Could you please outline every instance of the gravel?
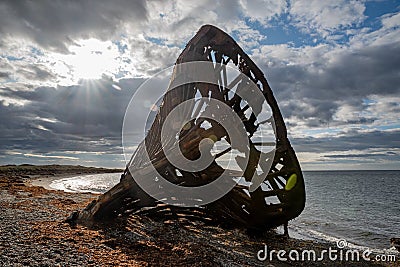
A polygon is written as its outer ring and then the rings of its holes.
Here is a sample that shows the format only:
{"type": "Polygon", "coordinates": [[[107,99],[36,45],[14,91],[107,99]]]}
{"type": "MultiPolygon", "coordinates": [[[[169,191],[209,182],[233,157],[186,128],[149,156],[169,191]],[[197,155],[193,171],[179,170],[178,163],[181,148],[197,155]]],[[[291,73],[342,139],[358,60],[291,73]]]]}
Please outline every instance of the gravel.
{"type": "MultiPolygon", "coordinates": [[[[117,219],[110,223],[88,227],[80,225],[74,228],[63,222],[73,211],[82,209],[98,196],[91,194],[76,194],[57,191],[50,191],[40,187],[25,186],[24,181],[28,179],[14,174],[5,176],[0,174],[0,266],[292,266],[321,266],[380,266],[372,263],[342,262],[263,262],[257,260],[256,253],[268,243],[268,248],[273,249],[303,248],[319,250],[327,248],[328,244],[284,238],[272,232],[257,238],[249,237],[243,230],[229,229],[206,225],[196,222],[155,221],[146,217],[133,216],[123,219],[117,219]]],[[[400,266],[397,262],[385,266],[400,266]]]]}

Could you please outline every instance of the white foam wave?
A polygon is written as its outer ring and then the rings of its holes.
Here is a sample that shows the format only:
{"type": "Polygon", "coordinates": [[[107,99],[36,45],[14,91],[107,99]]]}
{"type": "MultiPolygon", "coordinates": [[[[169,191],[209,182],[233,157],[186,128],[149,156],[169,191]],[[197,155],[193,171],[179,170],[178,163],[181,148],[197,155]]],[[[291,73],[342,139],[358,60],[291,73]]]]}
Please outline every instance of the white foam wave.
{"type": "Polygon", "coordinates": [[[109,173],[105,174],[98,174],[78,176],[76,177],[64,178],[52,181],[49,185],[49,187],[54,189],[72,193],[83,193],[87,192],[100,194],[105,192],[111,188],[119,182],[120,174],[116,173],[109,173]]]}

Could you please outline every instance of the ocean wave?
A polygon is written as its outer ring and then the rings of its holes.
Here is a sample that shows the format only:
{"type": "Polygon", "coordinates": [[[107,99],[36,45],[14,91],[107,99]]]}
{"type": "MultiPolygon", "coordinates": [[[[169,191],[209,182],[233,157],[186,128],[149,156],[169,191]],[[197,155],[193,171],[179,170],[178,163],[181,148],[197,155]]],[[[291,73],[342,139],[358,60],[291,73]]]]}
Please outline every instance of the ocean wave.
{"type": "Polygon", "coordinates": [[[108,173],[104,174],[100,174],[86,175],[60,179],[52,181],[49,185],[50,188],[67,192],[74,193],[91,193],[100,194],[105,192],[111,188],[119,182],[120,174],[116,173],[108,173]]]}

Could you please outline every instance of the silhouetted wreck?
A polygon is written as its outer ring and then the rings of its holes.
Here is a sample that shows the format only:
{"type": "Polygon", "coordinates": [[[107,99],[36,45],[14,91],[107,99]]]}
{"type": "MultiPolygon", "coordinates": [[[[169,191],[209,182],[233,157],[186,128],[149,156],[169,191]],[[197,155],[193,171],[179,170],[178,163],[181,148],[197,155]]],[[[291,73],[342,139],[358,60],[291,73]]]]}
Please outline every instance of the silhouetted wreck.
{"type": "MultiPolygon", "coordinates": [[[[180,85],[164,95],[162,102],[144,141],[139,145],[118,184],[90,204],[83,210],[73,216],[73,220],[82,223],[99,222],[133,214],[145,215],[164,220],[199,221],[262,231],[274,227],[285,224],[299,215],[305,207],[305,191],[302,173],[294,151],[287,137],[286,127],[276,101],[263,73],[230,36],[214,26],[204,25],[188,43],[178,58],[175,65],[175,73],[181,63],[200,61],[212,62],[220,76],[218,86],[199,82],[180,85]],[[195,99],[198,95],[223,102],[238,115],[247,134],[249,145],[248,164],[243,166],[241,157],[236,155],[235,161],[242,168],[242,172],[233,170],[226,172],[227,167],[219,164],[217,159],[235,148],[229,146],[233,143],[220,123],[206,118],[201,118],[201,113],[180,132],[178,138],[171,137],[172,142],[179,145],[185,157],[192,161],[200,156],[199,144],[202,140],[211,136],[215,142],[223,141],[228,144],[228,148],[218,152],[210,165],[202,171],[191,172],[180,169],[169,162],[161,144],[161,129],[167,116],[178,104],[190,99],[195,99]],[[223,174],[227,180],[243,181],[235,184],[233,188],[222,197],[205,205],[188,206],[171,205],[148,194],[141,188],[133,177],[139,176],[143,179],[153,182],[157,174],[151,171],[145,171],[150,163],[163,178],[174,184],[189,187],[201,186],[217,179],[223,174]],[[230,88],[226,84],[226,69],[228,65],[237,69],[256,85],[263,97],[258,99],[256,105],[251,107],[236,93],[230,94],[230,88]],[[263,152],[264,143],[253,138],[263,123],[272,126],[275,132],[272,151],[263,152]],[[265,103],[271,111],[271,119],[260,122],[257,116],[265,103]],[[250,189],[253,177],[262,177],[261,185],[254,190],[250,189]],[[143,159],[146,151],[150,162],[143,159]],[[209,121],[209,127],[203,127],[205,121],[209,121]],[[276,201],[270,202],[271,197],[276,201]]],[[[246,83],[243,78],[235,81],[237,88],[246,83]]]]}

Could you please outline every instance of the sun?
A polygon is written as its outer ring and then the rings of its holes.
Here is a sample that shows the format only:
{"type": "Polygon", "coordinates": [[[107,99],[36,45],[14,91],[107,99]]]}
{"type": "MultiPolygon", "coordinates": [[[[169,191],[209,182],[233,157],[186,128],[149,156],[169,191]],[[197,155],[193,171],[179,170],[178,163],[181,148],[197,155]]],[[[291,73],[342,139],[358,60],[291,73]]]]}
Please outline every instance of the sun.
{"type": "Polygon", "coordinates": [[[119,55],[118,50],[110,41],[103,42],[99,40],[95,39],[87,39],[89,40],[84,40],[79,43],[79,46],[73,46],[69,48],[72,54],[69,62],[73,68],[74,76],[79,79],[97,79],[101,78],[103,74],[114,73],[118,68],[118,59],[117,61],[119,55]]]}
{"type": "Polygon", "coordinates": [[[58,60],[57,64],[54,66],[61,76],[70,82],[76,82],[80,80],[91,80],[100,79],[104,74],[113,76],[112,75],[118,72],[120,64],[119,60],[120,56],[117,46],[110,41],[103,41],[96,39],[88,39],[86,40],[82,40],[69,47],[70,53],[65,55],[57,55],[56,57],[58,60]]]}

